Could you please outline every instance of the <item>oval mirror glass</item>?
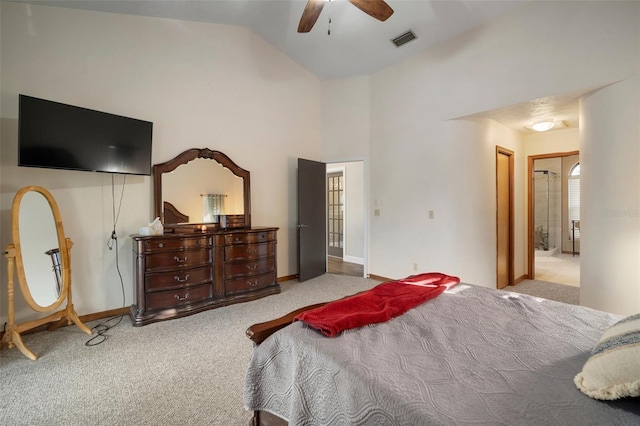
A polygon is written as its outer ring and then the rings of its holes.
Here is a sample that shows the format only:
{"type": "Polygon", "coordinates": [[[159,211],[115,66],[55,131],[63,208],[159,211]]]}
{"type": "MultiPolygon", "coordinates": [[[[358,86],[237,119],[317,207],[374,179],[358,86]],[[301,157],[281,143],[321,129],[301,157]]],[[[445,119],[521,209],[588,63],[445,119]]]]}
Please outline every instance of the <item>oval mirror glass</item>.
{"type": "MultiPolygon", "coordinates": [[[[17,264],[20,283],[25,298],[30,303],[29,298],[40,307],[48,307],[62,301],[64,297],[64,289],[62,277],[62,271],[63,263],[60,251],[60,238],[53,208],[48,199],[42,193],[32,190],[24,193],[20,202],[17,228],[20,235],[14,235],[14,242],[19,242],[18,257],[22,259],[17,264]]],[[[14,233],[16,225],[14,222],[14,233]]]]}

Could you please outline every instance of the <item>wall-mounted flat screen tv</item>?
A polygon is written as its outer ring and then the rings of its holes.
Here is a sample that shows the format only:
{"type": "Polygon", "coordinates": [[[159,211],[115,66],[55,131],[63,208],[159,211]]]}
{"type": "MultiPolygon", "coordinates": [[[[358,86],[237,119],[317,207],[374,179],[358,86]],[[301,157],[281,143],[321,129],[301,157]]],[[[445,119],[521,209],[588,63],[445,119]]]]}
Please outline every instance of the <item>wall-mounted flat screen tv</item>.
{"type": "Polygon", "coordinates": [[[152,133],[153,122],[141,120],[19,94],[18,166],[144,175],[150,175],[151,167],[152,133]]]}

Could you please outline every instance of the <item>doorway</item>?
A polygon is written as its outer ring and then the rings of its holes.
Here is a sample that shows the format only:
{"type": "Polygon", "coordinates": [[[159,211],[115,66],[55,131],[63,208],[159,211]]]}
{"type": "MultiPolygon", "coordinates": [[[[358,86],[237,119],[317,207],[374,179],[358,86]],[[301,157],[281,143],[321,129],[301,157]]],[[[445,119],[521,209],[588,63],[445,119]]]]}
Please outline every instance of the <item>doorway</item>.
{"type": "Polygon", "coordinates": [[[579,287],[580,274],[579,233],[579,151],[543,154],[528,157],[528,279],[536,280],[579,287]]]}
{"type": "Polygon", "coordinates": [[[366,210],[365,206],[364,161],[350,161],[352,162],[331,163],[327,164],[327,268],[327,272],[338,274],[362,277],[366,276],[365,267],[366,210]]]}

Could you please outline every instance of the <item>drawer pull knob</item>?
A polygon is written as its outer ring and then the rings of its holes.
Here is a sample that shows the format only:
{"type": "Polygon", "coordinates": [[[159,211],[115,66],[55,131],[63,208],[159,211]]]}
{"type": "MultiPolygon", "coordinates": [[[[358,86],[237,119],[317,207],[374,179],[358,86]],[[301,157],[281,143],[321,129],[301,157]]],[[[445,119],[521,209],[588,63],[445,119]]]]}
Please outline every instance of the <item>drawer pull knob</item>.
{"type": "Polygon", "coordinates": [[[182,279],[176,275],[175,277],[174,275],[174,280],[180,283],[188,281],[189,277],[189,274],[186,274],[184,278],[182,279]]]}
{"type": "Polygon", "coordinates": [[[240,241],[239,237],[236,236],[234,239],[234,241],[238,242],[239,241],[240,241]]]}
{"type": "Polygon", "coordinates": [[[178,301],[182,301],[187,300],[189,296],[189,292],[186,292],[184,296],[185,297],[182,297],[177,294],[174,295],[174,298],[178,301]]]}
{"type": "Polygon", "coordinates": [[[163,248],[164,247],[164,243],[159,243],[158,246],[159,248],[163,248]]]}
{"type": "Polygon", "coordinates": [[[247,253],[250,254],[252,254],[256,252],[256,250],[248,249],[247,248],[247,253]]]}
{"type": "Polygon", "coordinates": [[[253,270],[257,269],[258,265],[256,264],[254,265],[246,265],[247,269],[252,270],[253,270]]]}
{"type": "Polygon", "coordinates": [[[255,281],[247,281],[248,286],[253,287],[258,285],[258,280],[253,280],[255,281]]]}
{"type": "Polygon", "coordinates": [[[181,259],[176,256],[173,257],[174,260],[179,263],[183,263],[187,261],[188,257],[188,256],[185,255],[183,259],[181,259]]]}

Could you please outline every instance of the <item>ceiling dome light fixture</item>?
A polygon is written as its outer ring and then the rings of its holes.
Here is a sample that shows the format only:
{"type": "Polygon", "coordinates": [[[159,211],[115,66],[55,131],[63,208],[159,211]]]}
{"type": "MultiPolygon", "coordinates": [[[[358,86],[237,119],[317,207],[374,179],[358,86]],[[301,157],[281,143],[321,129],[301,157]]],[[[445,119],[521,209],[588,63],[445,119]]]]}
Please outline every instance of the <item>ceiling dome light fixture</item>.
{"type": "Polygon", "coordinates": [[[543,120],[545,121],[541,121],[533,123],[531,127],[534,130],[538,132],[542,132],[547,131],[551,129],[555,126],[555,122],[552,120],[543,120]]]}

